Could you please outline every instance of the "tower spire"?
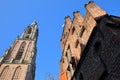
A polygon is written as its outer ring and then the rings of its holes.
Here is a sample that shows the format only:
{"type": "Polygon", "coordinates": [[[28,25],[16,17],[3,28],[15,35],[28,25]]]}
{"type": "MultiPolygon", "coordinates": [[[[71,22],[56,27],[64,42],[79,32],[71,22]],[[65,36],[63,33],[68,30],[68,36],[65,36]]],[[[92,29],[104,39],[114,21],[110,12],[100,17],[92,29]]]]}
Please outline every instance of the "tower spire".
{"type": "Polygon", "coordinates": [[[33,22],[32,24],[27,27],[24,31],[22,36],[21,37],[21,38],[18,37],[10,48],[5,52],[3,57],[1,58],[0,59],[0,80],[19,80],[17,79],[22,80],[34,80],[35,74],[36,63],[35,62],[36,58],[36,54],[37,50],[36,45],[38,34],[38,27],[37,22],[33,22]]]}

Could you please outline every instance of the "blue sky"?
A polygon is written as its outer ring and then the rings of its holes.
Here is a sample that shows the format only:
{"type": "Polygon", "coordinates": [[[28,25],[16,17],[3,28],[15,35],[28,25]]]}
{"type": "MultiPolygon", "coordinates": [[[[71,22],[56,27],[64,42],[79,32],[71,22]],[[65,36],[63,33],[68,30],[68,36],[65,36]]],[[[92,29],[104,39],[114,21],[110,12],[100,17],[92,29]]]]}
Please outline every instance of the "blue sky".
{"type": "MultiPolygon", "coordinates": [[[[39,36],[37,45],[38,53],[37,51],[36,68],[36,73],[35,80],[48,80],[47,78],[49,72],[56,80],[60,79],[59,78],[60,64],[61,52],[60,40],[62,33],[63,29],[62,26],[64,23],[64,17],[68,15],[72,17],[70,18],[73,18],[73,12],[76,11],[80,11],[80,12],[84,17],[85,13],[84,3],[88,3],[89,0],[0,0],[0,43],[0,56],[2,56],[5,50],[11,45],[18,35],[21,35],[24,29],[30,24],[34,21],[36,21],[38,22],[39,30],[39,36]]],[[[110,14],[118,16],[120,16],[120,1],[118,0],[95,0],[96,4],[97,4],[110,14]]]]}

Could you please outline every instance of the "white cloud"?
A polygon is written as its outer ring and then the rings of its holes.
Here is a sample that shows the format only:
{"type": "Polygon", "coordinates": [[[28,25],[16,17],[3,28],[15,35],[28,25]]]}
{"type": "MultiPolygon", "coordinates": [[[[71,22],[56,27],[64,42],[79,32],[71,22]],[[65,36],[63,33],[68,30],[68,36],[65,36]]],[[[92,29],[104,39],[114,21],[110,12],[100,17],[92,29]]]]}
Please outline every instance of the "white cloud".
{"type": "Polygon", "coordinates": [[[62,24],[62,27],[66,26],[64,25],[66,24],[62,24]]]}

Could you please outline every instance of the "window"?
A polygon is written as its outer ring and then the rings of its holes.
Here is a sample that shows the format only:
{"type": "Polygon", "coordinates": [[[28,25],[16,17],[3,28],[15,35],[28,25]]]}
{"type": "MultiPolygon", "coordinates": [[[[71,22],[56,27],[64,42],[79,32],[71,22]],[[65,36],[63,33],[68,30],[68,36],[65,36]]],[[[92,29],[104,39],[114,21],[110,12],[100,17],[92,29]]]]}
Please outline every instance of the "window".
{"type": "Polygon", "coordinates": [[[68,66],[67,69],[67,71],[71,71],[70,68],[70,66],[68,66]]]}
{"type": "Polygon", "coordinates": [[[16,68],[14,73],[13,78],[12,80],[19,80],[21,75],[21,67],[20,66],[16,68]]]}
{"type": "Polygon", "coordinates": [[[72,73],[70,65],[69,64],[67,68],[68,74],[67,72],[68,76],[72,76],[72,73]]]}
{"type": "Polygon", "coordinates": [[[9,75],[9,66],[6,66],[3,70],[0,75],[0,80],[7,80],[7,76],[9,75]]]}
{"type": "Polygon", "coordinates": [[[85,30],[85,27],[83,26],[80,33],[80,36],[81,38],[85,30]]]}
{"type": "Polygon", "coordinates": [[[29,37],[29,35],[26,35],[26,39],[30,38],[29,37]]]}
{"type": "Polygon", "coordinates": [[[14,53],[15,53],[17,49],[17,46],[19,46],[19,41],[17,41],[13,44],[15,45],[9,49],[8,52],[8,53],[4,60],[9,62],[14,56],[13,52],[14,53]]]}
{"type": "Polygon", "coordinates": [[[75,48],[77,48],[79,45],[79,40],[77,40],[75,44],[75,48]]]}
{"type": "Polygon", "coordinates": [[[26,30],[24,35],[25,39],[29,39],[32,32],[32,27],[28,27],[27,30],[26,30]]]}
{"type": "Polygon", "coordinates": [[[68,63],[70,62],[71,55],[70,44],[67,49],[66,55],[68,63]]]}
{"type": "Polygon", "coordinates": [[[31,26],[30,28],[29,26],[27,33],[30,34],[31,34],[32,30],[31,26]]]}
{"type": "Polygon", "coordinates": [[[25,42],[21,42],[23,43],[21,44],[20,49],[22,49],[23,50],[26,44],[25,42]]]}
{"type": "Polygon", "coordinates": [[[24,50],[26,43],[27,42],[22,42],[17,54],[16,58],[14,59],[19,60],[20,60],[24,51],[24,50]]]}
{"type": "Polygon", "coordinates": [[[75,71],[76,66],[76,62],[74,57],[71,57],[71,59],[70,63],[72,64],[72,67],[75,71]]]}
{"type": "Polygon", "coordinates": [[[72,36],[74,34],[75,30],[74,26],[72,29],[72,36]]]}
{"type": "Polygon", "coordinates": [[[70,31],[70,29],[67,30],[70,31]]]}

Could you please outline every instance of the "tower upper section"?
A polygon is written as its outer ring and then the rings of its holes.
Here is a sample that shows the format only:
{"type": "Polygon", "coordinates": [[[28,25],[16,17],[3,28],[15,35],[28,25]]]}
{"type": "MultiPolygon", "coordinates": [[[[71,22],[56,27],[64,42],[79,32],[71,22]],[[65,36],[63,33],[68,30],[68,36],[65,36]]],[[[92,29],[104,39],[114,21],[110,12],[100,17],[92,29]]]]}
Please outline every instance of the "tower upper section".
{"type": "Polygon", "coordinates": [[[0,60],[0,63],[22,63],[20,64],[24,63],[27,64],[25,63],[35,64],[36,54],[37,51],[36,44],[38,36],[38,26],[36,22],[34,22],[26,28],[23,33],[21,37],[22,38],[18,38],[14,41],[13,45],[11,45],[9,49],[6,50],[4,55],[3,56],[0,60]]]}
{"type": "Polygon", "coordinates": [[[36,62],[35,62],[36,60],[37,46],[36,47],[38,35],[38,26],[36,22],[34,22],[26,28],[23,33],[21,37],[16,39],[12,45],[6,50],[4,54],[0,59],[0,80],[34,80],[35,74],[36,62]]]}
{"type": "Polygon", "coordinates": [[[22,37],[20,38],[30,40],[35,40],[36,42],[38,35],[38,26],[36,22],[33,22],[32,24],[27,27],[23,33],[22,37]]]}

